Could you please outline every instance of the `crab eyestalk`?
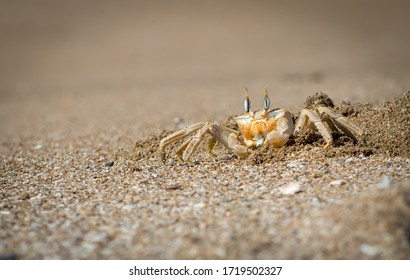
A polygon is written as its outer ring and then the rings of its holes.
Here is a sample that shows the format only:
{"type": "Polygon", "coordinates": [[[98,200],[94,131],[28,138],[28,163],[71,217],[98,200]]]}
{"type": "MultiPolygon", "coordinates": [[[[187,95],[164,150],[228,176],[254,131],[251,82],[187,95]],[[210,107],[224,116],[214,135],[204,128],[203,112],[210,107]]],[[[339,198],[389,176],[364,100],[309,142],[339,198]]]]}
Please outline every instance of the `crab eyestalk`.
{"type": "Polygon", "coordinates": [[[266,88],[264,90],[265,95],[263,101],[264,115],[266,116],[268,115],[268,111],[270,107],[270,100],[268,96],[266,88]]]}
{"type": "Polygon", "coordinates": [[[245,86],[245,95],[244,106],[245,112],[249,114],[251,111],[251,104],[248,94],[248,90],[245,86]]]}

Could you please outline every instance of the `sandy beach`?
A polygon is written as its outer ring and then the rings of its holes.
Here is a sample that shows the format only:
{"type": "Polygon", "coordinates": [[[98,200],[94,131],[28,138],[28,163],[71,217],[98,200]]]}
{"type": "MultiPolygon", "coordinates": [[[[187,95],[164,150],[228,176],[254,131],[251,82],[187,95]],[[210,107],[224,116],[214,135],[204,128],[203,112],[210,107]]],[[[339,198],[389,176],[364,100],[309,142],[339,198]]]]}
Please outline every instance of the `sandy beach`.
{"type": "Polygon", "coordinates": [[[408,14],[409,5],[404,1],[289,2],[285,1],[171,1],[43,1],[36,2],[0,1],[0,259],[410,259],[410,44],[408,14]],[[208,157],[203,142],[192,156],[190,164],[180,162],[174,153],[181,141],[158,151],[159,141],[167,135],[190,124],[207,121],[234,127],[231,117],[243,113],[244,87],[248,88],[254,110],[263,107],[264,87],[268,90],[272,107],[288,109],[297,119],[308,98],[321,91],[333,100],[334,110],[358,124],[365,132],[366,140],[357,142],[340,133],[335,133],[334,145],[326,149],[321,135],[306,131],[280,148],[261,148],[253,150],[247,159],[241,160],[218,142],[214,148],[215,158],[208,157]]]}

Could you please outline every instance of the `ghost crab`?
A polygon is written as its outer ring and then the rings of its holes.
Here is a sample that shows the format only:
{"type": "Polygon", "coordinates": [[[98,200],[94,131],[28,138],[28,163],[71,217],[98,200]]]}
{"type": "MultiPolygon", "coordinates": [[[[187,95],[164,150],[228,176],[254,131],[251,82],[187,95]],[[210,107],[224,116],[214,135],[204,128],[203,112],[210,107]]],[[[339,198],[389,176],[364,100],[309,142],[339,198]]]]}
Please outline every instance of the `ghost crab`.
{"type": "Polygon", "coordinates": [[[201,141],[207,138],[206,150],[211,157],[215,156],[212,152],[215,142],[218,141],[240,158],[246,158],[250,152],[250,149],[265,146],[280,147],[286,144],[291,136],[296,137],[302,129],[307,128],[313,131],[317,131],[324,139],[326,143],[325,149],[333,144],[333,139],[332,132],[339,131],[350,137],[357,143],[358,137],[364,140],[364,132],[360,127],[344,116],[333,111],[331,107],[333,107],[332,101],[325,94],[321,95],[330,100],[330,104],[321,105],[315,104],[309,106],[301,111],[299,118],[295,124],[291,113],[284,109],[275,109],[269,110],[270,106],[270,101],[266,89],[263,101],[263,110],[252,111],[247,89],[245,87],[245,96],[244,105],[245,113],[232,119],[238,124],[239,131],[227,127],[219,124],[206,122],[202,122],[190,125],[167,136],[160,141],[159,150],[163,150],[165,146],[194,134],[194,135],[183,142],[177,149],[175,153],[181,161],[188,161],[191,156],[201,141]]]}

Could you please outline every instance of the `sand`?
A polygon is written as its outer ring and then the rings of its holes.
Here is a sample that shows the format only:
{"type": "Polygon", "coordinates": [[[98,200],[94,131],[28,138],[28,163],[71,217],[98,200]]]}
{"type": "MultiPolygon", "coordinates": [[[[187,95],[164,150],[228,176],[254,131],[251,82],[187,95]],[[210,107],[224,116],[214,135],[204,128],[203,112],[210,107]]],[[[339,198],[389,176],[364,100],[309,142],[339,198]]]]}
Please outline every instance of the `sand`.
{"type": "Polygon", "coordinates": [[[304,2],[291,4],[270,1],[209,3],[165,2],[142,3],[126,1],[114,6],[111,2],[77,1],[67,2],[44,1],[40,4],[0,3],[0,62],[0,259],[410,259],[410,61],[407,8],[406,2],[371,1],[371,9],[366,1],[329,4],[325,1],[304,2]],[[231,117],[243,113],[244,86],[248,87],[253,109],[262,106],[263,88],[267,87],[273,107],[287,108],[297,118],[302,108],[309,105],[316,92],[323,92],[331,98],[335,110],[357,123],[365,132],[366,140],[356,142],[340,133],[334,133],[335,144],[327,149],[321,136],[306,130],[282,148],[255,148],[247,159],[241,160],[220,144],[215,145],[216,158],[209,158],[202,143],[189,163],[182,163],[173,154],[178,143],[158,152],[159,139],[194,122],[209,121],[234,126],[231,117]]]}

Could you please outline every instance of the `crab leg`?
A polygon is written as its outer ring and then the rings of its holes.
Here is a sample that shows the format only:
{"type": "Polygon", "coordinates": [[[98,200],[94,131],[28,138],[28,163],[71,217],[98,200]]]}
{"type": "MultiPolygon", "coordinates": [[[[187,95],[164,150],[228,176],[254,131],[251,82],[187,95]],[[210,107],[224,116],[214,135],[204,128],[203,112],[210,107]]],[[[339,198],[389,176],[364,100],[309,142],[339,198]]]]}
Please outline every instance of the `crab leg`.
{"type": "Polygon", "coordinates": [[[247,147],[238,139],[237,135],[233,132],[231,132],[235,130],[233,130],[224,126],[214,125],[212,125],[210,129],[210,133],[211,133],[213,137],[223,144],[227,148],[232,150],[234,154],[241,158],[246,158],[248,155],[249,151],[247,147]]]}
{"type": "Polygon", "coordinates": [[[309,123],[310,121],[322,136],[326,142],[325,148],[333,144],[333,138],[330,129],[325,125],[327,124],[323,123],[319,115],[316,113],[308,109],[302,109],[300,116],[297,122],[296,127],[294,131],[294,136],[298,136],[297,135],[302,128],[306,127],[310,127],[309,123]]]}
{"type": "Polygon", "coordinates": [[[191,141],[191,138],[188,139],[181,144],[178,148],[175,153],[179,159],[179,160],[183,162],[182,153],[183,155],[183,153],[186,149],[188,145],[191,141]]]}
{"type": "Polygon", "coordinates": [[[191,134],[195,132],[203,126],[204,126],[204,123],[197,123],[188,126],[183,129],[177,131],[171,134],[164,138],[160,141],[159,150],[162,150],[165,146],[170,144],[191,134]]]}
{"type": "Polygon", "coordinates": [[[215,154],[212,153],[212,150],[215,144],[216,140],[213,136],[211,136],[207,139],[206,148],[206,149],[210,157],[216,157],[215,154]]]}
{"type": "Polygon", "coordinates": [[[364,133],[362,129],[354,123],[342,115],[334,112],[328,108],[324,107],[319,107],[318,109],[319,113],[323,115],[322,118],[328,122],[330,121],[332,123],[345,134],[352,138],[353,140],[357,142],[357,139],[354,133],[358,135],[363,141],[364,137],[364,133]]]}
{"type": "Polygon", "coordinates": [[[183,150],[182,158],[184,161],[188,161],[190,157],[196,148],[203,139],[205,134],[209,132],[209,124],[201,124],[204,126],[199,130],[197,132],[192,138],[189,142],[184,151],[183,150]]]}

